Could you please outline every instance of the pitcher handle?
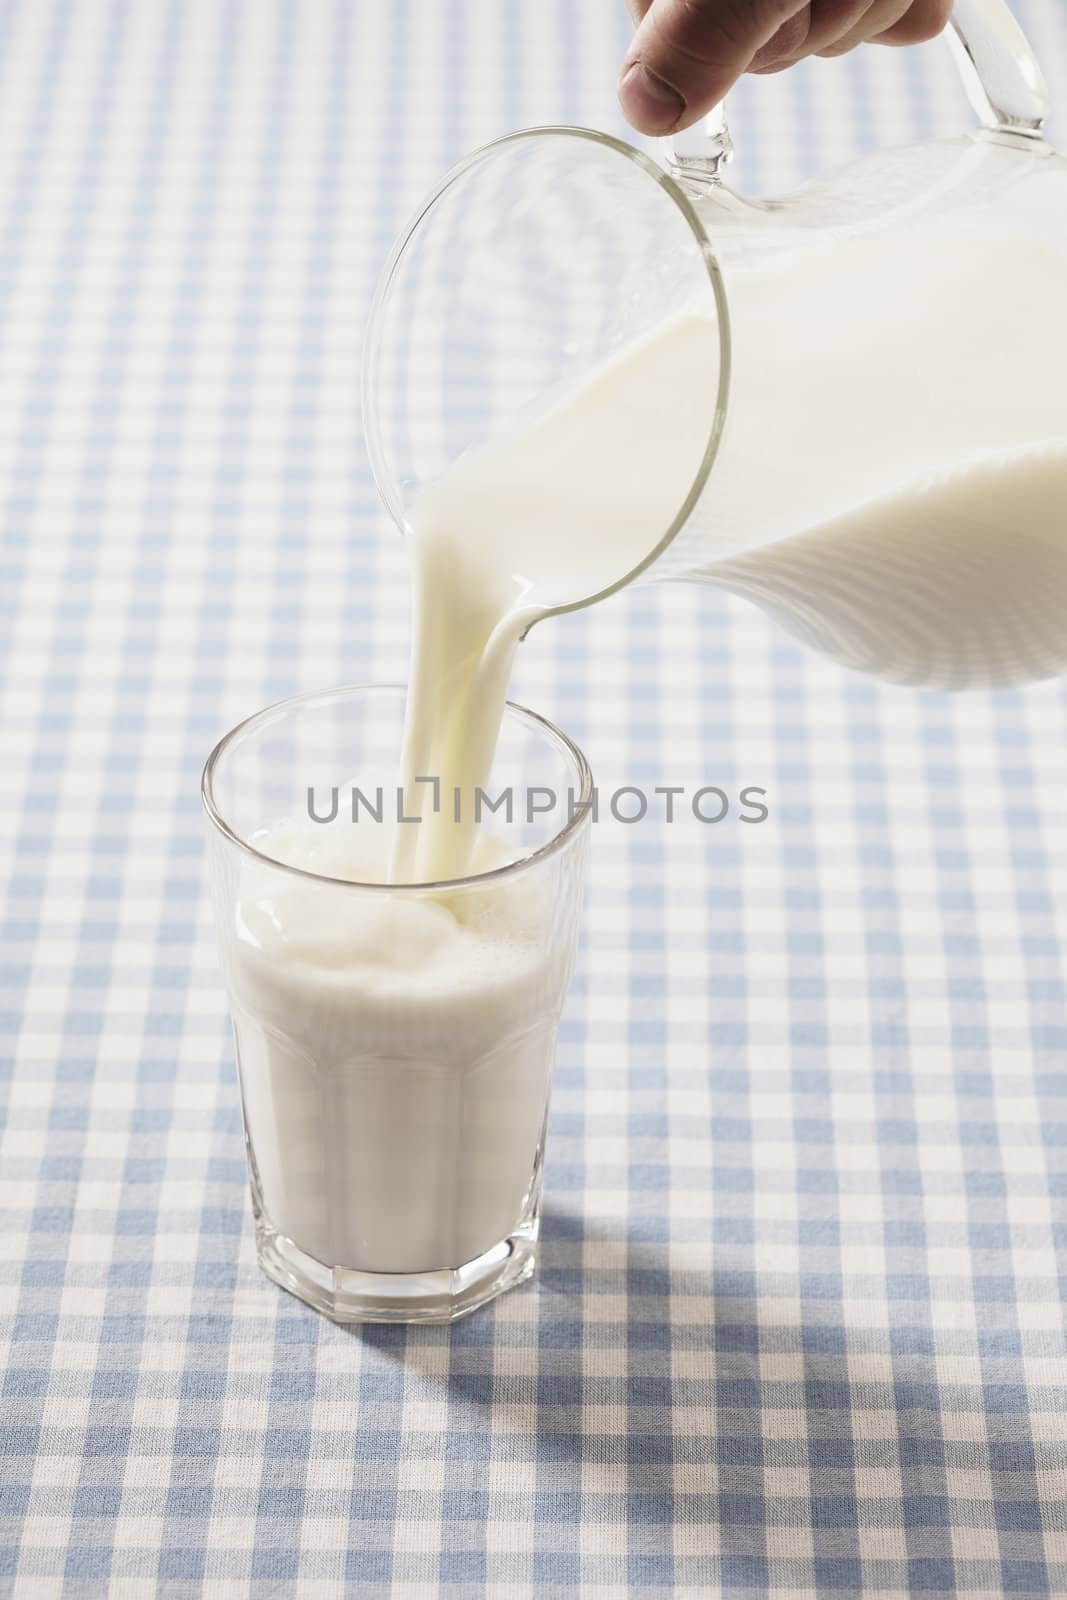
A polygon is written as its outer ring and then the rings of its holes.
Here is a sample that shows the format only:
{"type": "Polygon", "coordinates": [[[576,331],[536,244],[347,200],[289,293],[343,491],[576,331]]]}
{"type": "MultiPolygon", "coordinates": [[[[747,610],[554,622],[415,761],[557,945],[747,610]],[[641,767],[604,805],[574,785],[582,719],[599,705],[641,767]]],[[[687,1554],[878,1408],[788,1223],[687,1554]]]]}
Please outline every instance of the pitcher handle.
{"type": "MultiPolygon", "coordinates": [[[[969,99],[983,125],[991,129],[1038,136],[1051,110],[1050,99],[1044,76],[1022,28],[1004,0],[955,0],[950,26],[946,35],[969,99]]],[[[705,182],[715,182],[734,152],[723,103],[713,109],[705,120],[673,137],[673,163],[686,176],[705,182]]]]}

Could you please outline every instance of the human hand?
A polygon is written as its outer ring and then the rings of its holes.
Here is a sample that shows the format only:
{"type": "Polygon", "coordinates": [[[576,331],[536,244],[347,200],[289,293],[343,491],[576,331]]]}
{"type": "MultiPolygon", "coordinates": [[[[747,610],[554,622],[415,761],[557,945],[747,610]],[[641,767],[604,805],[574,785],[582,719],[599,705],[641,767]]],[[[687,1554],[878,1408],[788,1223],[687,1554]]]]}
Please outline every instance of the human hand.
{"type": "Polygon", "coordinates": [[[637,27],[620,75],[619,96],[624,114],[635,128],[648,135],[663,135],[689,127],[722,100],[735,81],[745,72],[767,73],[780,71],[809,55],[838,56],[867,41],[890,45],[909,45],[933,38],[944,29],[952,10],[952,0],[626,0],[637,27]]]}

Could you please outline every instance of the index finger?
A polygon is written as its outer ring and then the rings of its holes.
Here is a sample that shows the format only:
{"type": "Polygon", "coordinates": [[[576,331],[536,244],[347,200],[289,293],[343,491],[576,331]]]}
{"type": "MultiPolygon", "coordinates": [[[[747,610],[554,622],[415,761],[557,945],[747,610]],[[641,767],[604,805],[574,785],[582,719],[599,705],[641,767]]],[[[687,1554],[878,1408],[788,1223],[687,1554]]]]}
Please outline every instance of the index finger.
{"type": "Polygon", "coordinates": [[[721,101],[758,52],[788,19],[806,7],[808,0],[651,0],[651,4],[628,0],[632,12],[643,14],[623,64],[619,88],[620,103],[630,123],[646,134],[663,135],[689,126],[721,101]]]}

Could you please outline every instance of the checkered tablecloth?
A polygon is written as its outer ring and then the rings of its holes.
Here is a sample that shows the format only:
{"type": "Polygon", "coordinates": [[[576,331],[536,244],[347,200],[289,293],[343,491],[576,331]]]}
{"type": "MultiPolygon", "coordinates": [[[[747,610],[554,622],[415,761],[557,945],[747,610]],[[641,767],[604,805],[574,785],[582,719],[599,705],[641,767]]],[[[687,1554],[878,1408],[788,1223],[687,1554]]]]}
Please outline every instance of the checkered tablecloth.
{"type": "MultiPolygon", "coordinates": [[[[617,0],[9,0],[0,7],[0,480],[4,544],[0,782],[7,878],[2,954],[0,1594],[20,1600],[528,1596],[1027,1596],[1067,1594],[1067,1393],[1062,1296],[1067,1246],[1067,697],[1062,684],[958,698],[885,689],[807,655],[754,611],[705,589],[647,590],[536,630],[522,650],[516,696],[559,720],[586,747],[601,784],[764,785],[772,814],[765,825],[597,825],[584,941],[558,1056],[540,1280],[453,1329],[340,1329],[279,1291],[256,1270],[232,1055],[202,875],[198,769],[220,731],[262,704],[303,688],[404,675],[407,617],[403,549],[375,504],[357,413],[359,349],[373,277],[396,229],[424,188],[463,151],[513,126],[566,119],[621,131],[613,84],[628,24],[617,0]]],[[[969,118],[942,48],[873,52],[741,86],[733,103],[739,187],[769,192],[876,145],[959,130],[969,118]]],[[[1067,19],[1062,0],[1018,0],[1062,105],[1067,105],[1067,19]]]]}

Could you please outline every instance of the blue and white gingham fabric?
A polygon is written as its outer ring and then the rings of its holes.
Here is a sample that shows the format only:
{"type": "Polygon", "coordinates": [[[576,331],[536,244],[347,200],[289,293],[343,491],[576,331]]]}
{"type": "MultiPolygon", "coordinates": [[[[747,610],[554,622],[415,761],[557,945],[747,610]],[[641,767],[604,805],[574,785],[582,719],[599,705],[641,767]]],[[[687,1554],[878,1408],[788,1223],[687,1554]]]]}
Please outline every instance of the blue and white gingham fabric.
{"type": "MultiPolygon", "coordinates": [[[[620,131],[613,84],[628,25],[618,0],[9,0],[0,7],[0,443],[4,707],[0,776],[7,886],[2,953],[0,1594],[17,1600],[530,1596],[1038,1596],[1067,1594],[1067,1012],[1067,695],[1063,684],[957,698],[880,688],[804,653],[753,610],[695,587],[637,593],[536,630],[521,652],[517,693],[583,742],[602,784],[763,785],[772,814],[761,827],[601,823],[595,831],[584,949],[564,1023],[553,1108],[540,1281],[454,1329],[339,1329],[273,1287],[256,1270],[232,1054],[203,881],[198,769],[220,731],[262,704],[303,688],[403,675],[407,618],[403,549],[375,504],[357,414],[359,350],[371,285],[393,234],[424,188],[466,150],[513,126],[566,119],[620,131]]],[[[742,85],[733,102],[739,187],[769,192],[877,145],[957,131],[969,118],[944,50],[877,51],[742,85]]],[[[1062,107],[1067,105],[1067,17],[1062,0],[1018,0],[1062,107]]]]}

